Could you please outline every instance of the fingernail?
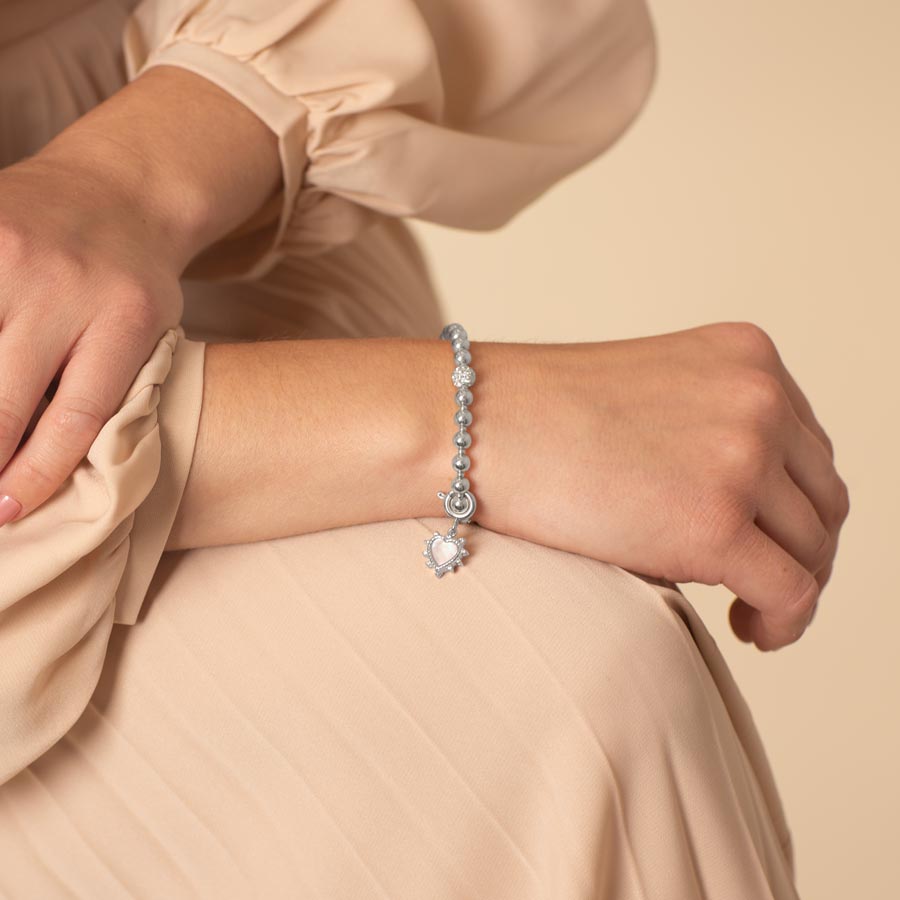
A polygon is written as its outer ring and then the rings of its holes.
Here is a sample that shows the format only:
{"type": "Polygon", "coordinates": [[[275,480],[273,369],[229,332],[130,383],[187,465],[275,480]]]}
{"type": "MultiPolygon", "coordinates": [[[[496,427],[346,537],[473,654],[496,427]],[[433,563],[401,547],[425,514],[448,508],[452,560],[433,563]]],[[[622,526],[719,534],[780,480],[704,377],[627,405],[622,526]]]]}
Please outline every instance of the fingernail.
{"type": "Polygon", "coordinates": [[[0,497],[0,527],[6,524],[18,514],[22,508],[22,504],[6,494],[0,497]]]}

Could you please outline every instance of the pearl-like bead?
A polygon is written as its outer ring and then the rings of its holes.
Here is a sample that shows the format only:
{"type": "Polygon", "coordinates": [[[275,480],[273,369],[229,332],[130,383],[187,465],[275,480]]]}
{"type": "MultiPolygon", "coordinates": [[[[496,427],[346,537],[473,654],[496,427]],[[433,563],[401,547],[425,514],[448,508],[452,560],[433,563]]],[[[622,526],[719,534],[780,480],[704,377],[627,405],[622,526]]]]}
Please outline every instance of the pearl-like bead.
{"type": "Polygon", "coordinates": [[[470,458],[465,453],[461,453],[453,458],[452,464],[455,470],[461,473],[466,471],[470,468],[471,462],[470,458]]]}
{"type": "Polygon", "coordinates": [[[466,388],[462,388],[456,392],[455,398],[456,403],[462,406],[467,406],[472,404],[473,400],[472,392],[466,388]]]}
{"type": "Polygon", "coordinates": [[[453,444],[460,449],[467,449],[471,446],[472,438],[468,432],[464,431],[457,431],[453,437],[453,444]]]}
{"type": "Polygon", "coordinates": [[[459,323],[449,323],[442,331],[442,337],[446,336],[453,340],[459,335],[466,336],[466,329],[459,323]]]}
{"type": "Polygon", "coordinates": [[[467,409],[458,409],[454,415],[454,421],[459,426],[467,427],[471,425],[473,420],[472,413],[467,409]]]}
{"type": "Polygon", "coordinates": [[[454,338],[451,343],[452,348],[454,352],[466,351],[470,350],[470,342],[464,334],[463,336],[454,338]]]}
{"type": "Polygon", "coordinates": [[[456,352],[454,357],[455,361],[458,365],[468,365],[471,361],[471,353],[467,350],[460,350],[456,352]]]}

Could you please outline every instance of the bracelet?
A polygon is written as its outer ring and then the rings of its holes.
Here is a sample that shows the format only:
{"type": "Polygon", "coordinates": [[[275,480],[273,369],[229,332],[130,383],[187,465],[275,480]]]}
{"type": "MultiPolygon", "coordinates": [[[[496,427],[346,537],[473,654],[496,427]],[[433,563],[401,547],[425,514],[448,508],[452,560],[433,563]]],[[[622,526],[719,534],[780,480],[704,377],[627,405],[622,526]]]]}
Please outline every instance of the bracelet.
{"type": "Polygon", "coordinates": [[[467,430],[472,421],[472,415],[469,409],[473,399],[470,387],[475,383],[475,371],[471,366],[470,344],[466,330],[459,323],[452,323],[442,329],[440,339],[451,341],[456,366],[450,379],[457,390],[455,397],[459,407],[453,417],[459,429],[451,439],[458,452],[452,461],[454,476],[449,493],[438,491],[437,496],[444,501],[444,512],[454,520],[445,536],[436,530],[425,542],[424,554],[428,568],[434,568],[436,577],[442,577],[445,573],[463,564],[463,558],[471,554],[465,548],[465,538],[456,536],[458,525],[470,521],[476,507],[476,500],[470,489],[469,479],[464,475],[470,467],[470,460],[465,451],[471,446],[471,437],[467,430]]]}

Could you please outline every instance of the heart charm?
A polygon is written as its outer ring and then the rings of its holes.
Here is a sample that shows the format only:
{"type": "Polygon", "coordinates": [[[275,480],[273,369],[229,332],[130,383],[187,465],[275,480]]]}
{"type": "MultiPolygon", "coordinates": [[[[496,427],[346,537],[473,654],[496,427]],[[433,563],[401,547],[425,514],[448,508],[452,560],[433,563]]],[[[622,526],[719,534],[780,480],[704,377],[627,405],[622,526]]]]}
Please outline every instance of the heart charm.
{"type": "Polygon", "coordinates": [[[463,564],[463,557],[470,555],[464,547],[465,537],[451,537],[449,534],[445,536],[438,532],[434,532],[430,538],[425,539],[425,549],[422,554],[427,558],[427,567],[435,569],[436,577],[441,577],[445,572],[450,571],[455,567],[463,564]]]}

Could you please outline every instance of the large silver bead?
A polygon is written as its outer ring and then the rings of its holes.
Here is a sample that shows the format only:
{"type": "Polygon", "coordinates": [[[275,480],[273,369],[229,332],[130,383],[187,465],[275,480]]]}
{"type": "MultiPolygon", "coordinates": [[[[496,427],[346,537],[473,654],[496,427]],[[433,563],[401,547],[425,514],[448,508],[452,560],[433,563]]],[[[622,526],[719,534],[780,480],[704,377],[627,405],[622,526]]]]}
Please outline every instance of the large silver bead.
{"type": "Polygon", "coordinates": [[[467,350],[460,350],[455,353],[454,357],[455,361],[458,365],[468,365],[471,361],[471,353],[467,350]]]}
{"type": "Polygon", "coordinates": [[[455,470],[460,473],[465,472],[470,468],[471,462],[470,458],[462,452],[453,458],[452,464],[455,470]]]}
{"type": "Polygon", "coordinates": [[[473,396],[471,391],[466,388],[462,388],[457,391],[455,397],[456,403],[462,406],[472,405],[473,400],[473,396]]]}
{"type": "Polygon", "coordinates": [[[463,476],[459,476],[451,483],[451,491],[462,493],[468,491],[470,487],[469,479],[463,476]]]}
{"type": "Polygon", "coordinates": [[[471,446],[472,438],[468,432],[462,430],[455,433],[452,440],[455,446],[460,449],[467,449],[471,446]]]}
{"type": "Polygon", "coordinates": [[[452,374],[452,382],[456,388],[469,387],[475,383],[476,377],[474,369],[467,365],[458,365],[454,370],[452,374]]]}
{"type": "Polygon", "coordinates": [[[473,419],[472,414],[468,409],[460,408],[454,415],[454,420],[458,426],[467,427],[472,424],[473,419]]]}

